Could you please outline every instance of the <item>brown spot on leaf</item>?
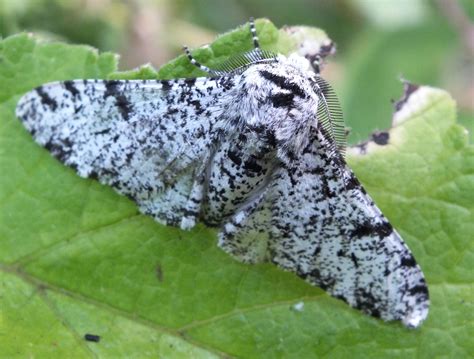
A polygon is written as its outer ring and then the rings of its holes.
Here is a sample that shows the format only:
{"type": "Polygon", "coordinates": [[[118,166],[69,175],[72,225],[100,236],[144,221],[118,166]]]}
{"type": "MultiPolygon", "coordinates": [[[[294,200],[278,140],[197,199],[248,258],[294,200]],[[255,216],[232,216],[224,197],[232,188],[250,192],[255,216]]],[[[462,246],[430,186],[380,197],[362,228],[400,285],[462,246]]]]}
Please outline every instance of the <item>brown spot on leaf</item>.
{"type": "Polygon", "coordinates": [[[159,263],[156,267],[155,272],[156,276],[159,281],[159,282],[163,282],[163,270],[160,264],[159,263]]]}
{"type": "Polygon", "coordinates": [[[380,132],[377,131],[372,134],[372,141],[379,145],[387,145],[389,141],[390,136],[388,132],[384,131],[380,131],[380,132]]]}
{"type": "Polygon", "coordinates": [[[395,110],[396,112],[400,110],[405,104],[408,100],[411,95],[419,88],[419,85],[412,84],[406,81],[404,83],[404,93],[401,99],[400,100],[395,102],[394,107],[395,105],[395,110]]]}

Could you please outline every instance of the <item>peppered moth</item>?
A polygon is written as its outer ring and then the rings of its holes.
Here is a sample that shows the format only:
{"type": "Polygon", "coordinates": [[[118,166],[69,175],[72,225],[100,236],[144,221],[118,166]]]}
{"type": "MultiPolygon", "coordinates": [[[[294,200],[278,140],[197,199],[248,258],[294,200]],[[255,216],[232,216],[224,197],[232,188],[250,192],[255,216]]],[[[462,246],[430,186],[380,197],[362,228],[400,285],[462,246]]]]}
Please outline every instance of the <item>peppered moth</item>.
{"type": "Polygon", "coordinates": [[[233,57],[217,69],[211,69],[198,63],[186,49],[190,61],[207,73],[207,77],[171,80],[76,80],[46,84],[24,95],[17,106],[17,115],[37,142],[63,163],[75,169],[80,176],[95,178],[134,200],[141,211],[162,223],[189,229],[198,221],[220,228],[218,245],[236,259],[248,263],[270,261],[367,313],[385,320],[401,320],[406,326],[416,327],[427,317],[429,304],[428,291],[423,274],[406,245],[365,191],[344,161],[344,128],[337,100],[330,86],[313,70],[305,57],[276,55],[260,49],[254,25],[251,20],[250,28],[254,46],[252,51],[233,57]]]}

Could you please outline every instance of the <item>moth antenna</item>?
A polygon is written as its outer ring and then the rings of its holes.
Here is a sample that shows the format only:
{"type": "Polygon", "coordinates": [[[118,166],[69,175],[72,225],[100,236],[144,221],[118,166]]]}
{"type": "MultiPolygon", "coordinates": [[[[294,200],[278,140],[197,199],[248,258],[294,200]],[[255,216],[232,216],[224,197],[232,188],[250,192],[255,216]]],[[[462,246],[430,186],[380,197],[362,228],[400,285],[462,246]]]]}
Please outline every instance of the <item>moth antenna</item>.
{"type": "Polygon", "coordinates": [[[253,50],[231,57],[223,63],[217,65],[215,69],[212,69],[199,63],[193,56],[187,46],[183,46],[183,49],[190,62],[201,70],[215,77],[227,75],[231,73],[245,70],[245,68],[252,64],[263,62],[271,62],[276,61],[276,55],[268,51],[261,50],[258,36],[256,30],[254,18],[252,16],[249,20],[250,33],[252,37],[254,48],[253,50]]]}
{"type": "Polygon", "coordinates": [[[259,39],[256,30],[254,19],[252,16],[249,20],[250,31],[251,33],[254,47],[256,50],[260,50],[259,39]]]}
{"type": "Polygon", "coordinates": [[[209,68],[208,67],[201,64],[193,57],[189,49],[186,45],[183,45],[183,50],[191,63],[193,65],[197,67],[201,70],[208,73],[212,73],[213,71],[209,68]]]}
{"type": "Polygon", "coordinates": [[[196,60],[192,55],[188,47],[184,45],[183,50],[188,58],[191,64],[195,66],[201,70],[213,76],[218,76],[223,74],[219,71],[214,70],[209,68],[209,67],[203,65],[196,60]]]}

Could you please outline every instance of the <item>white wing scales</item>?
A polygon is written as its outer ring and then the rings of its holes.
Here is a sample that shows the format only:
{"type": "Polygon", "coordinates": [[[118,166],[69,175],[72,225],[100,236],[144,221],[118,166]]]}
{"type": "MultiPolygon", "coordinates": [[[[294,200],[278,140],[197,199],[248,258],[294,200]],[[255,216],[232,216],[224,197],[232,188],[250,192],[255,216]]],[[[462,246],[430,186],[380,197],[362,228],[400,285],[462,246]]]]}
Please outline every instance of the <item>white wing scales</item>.
{"type": "Polygon", "coordinates": [[[170,81],[116,81],[82,80],[48,84],[30,92],[22,98],[17,108],[17,115],[38,142],[45,147],[62,162],[76,169],[80,176],[98,178],[102,183],[110,185],[119,192],[136,200],[142,212],[152,215],[162,223],[179,224],[198,170],[215,137],[214,129],[218,120],[218,112],[212,111],[216,98],[215,94],[221,92],[220,84],[212,79],[197,79],[170,81]]]}

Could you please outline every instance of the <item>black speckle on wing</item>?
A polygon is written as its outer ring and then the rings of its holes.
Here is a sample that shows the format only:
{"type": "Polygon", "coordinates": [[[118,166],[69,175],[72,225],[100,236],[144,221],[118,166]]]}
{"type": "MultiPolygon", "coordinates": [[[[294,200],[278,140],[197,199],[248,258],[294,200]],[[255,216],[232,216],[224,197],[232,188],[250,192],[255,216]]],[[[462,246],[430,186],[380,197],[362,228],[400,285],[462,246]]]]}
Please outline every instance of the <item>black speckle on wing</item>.
{"type": "Polygon", "coordinates": [[[168,80],[162,80],[161,83],[163,92],[164,91],[169,91],[172,87],[172,81],[168,80]]]}
{"type": "Polygon", "coordinates": [[[382,238],[389,236],[393,232],[393,228],[389,223],[385,221],[381,223],[373,223],[369,220],[363,222],[358,224],[355,228],[350,234],[350,238],[360,238],[368,236],[372,236],[376,235],[382,238]]]}
{"type": "Polygon", "coordinates": [[[79,95],[80,92],[79,91],[76,87],[74,83],[74,81],[65,81],[64,83],[65,89],[71,93],[73,97],[79,95]]]}
{"type": "Polygon", "coordinates": [[[42,104],[43,104],[51,108],[52,111],[55,111],[57,109],[58,105],[57,101],[51,97],[49,95],[43,88],[42,86],[41,86],[36,89],[37,94],[40,96],[42,104]]]}
{"type": "Polygon", "coordinates": [[[293,105],[293,101],[294,97],[293,93],[287,93],[289,94],[281,93],[277,93],[279,94],[272,95],[269,99],[274,107],[285,107],[289,108],[293,105]]]}
{"type": "Polygon", "coordinates": [[[121,88],[123,86],[123,82],[116,80],[110,80],[104,82],[106,89],[104,93],[104,98],[111,97],[115,98],[115,103],[120,113],[125,120],[128,120],[133,109],[132,103],[130,102],[121,88]]]}
{"type": "Polygon", "coordinates": [[[132,103],[130,103],[126,96],[122,94],[115,96],[116,102],[116,104],[122,116],[125,120],[128,120],[131,112],[132,112],[133,108],[133,107],[132,103]]]}
{"type": "Polygon", "coordinates": [[[298,84],[291,82],[291,80],[286,77],[280,76],[264,70],[260,71],[261,76],[273,83],[282,89],[290,91],[293,94],[298,96],[302,98],[307,98],[307,94],[305,92],[298,84]]]}
{"type": "Polygon", "coordinates": [[[410,256],[403,257],[400,264],[401,266],[410,267],[415,267],[417,264],[413,256],[409,255],[410,256]]]}

